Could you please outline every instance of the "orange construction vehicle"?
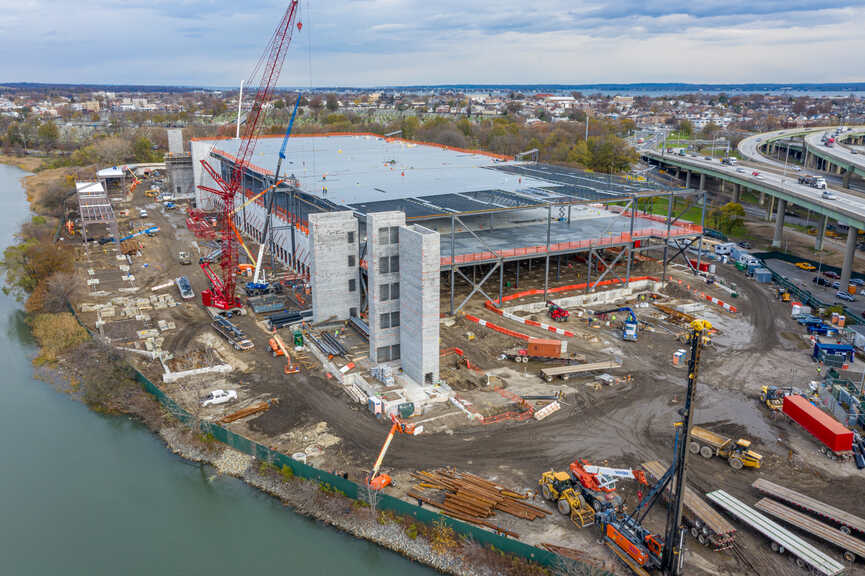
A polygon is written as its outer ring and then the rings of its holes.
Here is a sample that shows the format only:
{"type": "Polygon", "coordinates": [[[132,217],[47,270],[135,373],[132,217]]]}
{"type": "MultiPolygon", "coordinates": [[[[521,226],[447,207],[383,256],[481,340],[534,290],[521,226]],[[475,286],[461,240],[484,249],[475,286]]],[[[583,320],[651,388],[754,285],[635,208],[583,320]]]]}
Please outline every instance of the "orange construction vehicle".
{"type": "Polygon", "coordinates": [[[400,433],[414,435],[420,434],[423,430],[423,426],[417,426],[403,422],[395,415],[390,417],[393,423],[380,452],[372,470],[368,478],[368,486],[375,491],[379,491],[393,483],[392,478],[386,473],[379,474],[380,467],[392,441],[395,434],[400,433]]]}
{"type": "Polygon", "coordinates": [[[274,331],[273,336],[269,341],[271,351],[274,357],[283,356],[286,358],[286,364],[284,370],[285,374],[299,373],[299,367],[293,364],[292,359],[282,339],[277,332],[274,331]]]}

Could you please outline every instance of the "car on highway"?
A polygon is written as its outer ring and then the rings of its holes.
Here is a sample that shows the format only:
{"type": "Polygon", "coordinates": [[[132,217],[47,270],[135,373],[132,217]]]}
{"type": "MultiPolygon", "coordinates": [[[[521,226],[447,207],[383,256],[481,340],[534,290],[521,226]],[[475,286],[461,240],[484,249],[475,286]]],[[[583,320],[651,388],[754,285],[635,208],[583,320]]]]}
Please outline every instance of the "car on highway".
{"type": "Polygon", "coordinates": [[[833,200],[838,199],[836,195],[830,191],[826,190],[824,190],[821,195],[821,198],[828,200],[833,200]]]}
{"type": "Polygon", "coordinates": [[[840,275],[833,271],[829,270],[823,272],[823,275],[829,278],[836,279],[840,279],[840,275]]]}
{"type": "Polygon", "coordinates": [[[222,404],[237,400],[237,392],[234,390],[228,390],[216,389],[207,394],[202,404],[203,407],[222,404]]]}
{"type": "Polygon", "coordinates": [[[846,292],[838,290],[840,291],[836,292],[836,297],[849,302],[855,302],[856,300],[854,296],[846,292]]]}
{"type": "Polygon", "coordinates": [[[860,153],[855,149],[851,149],[849,150],[851,154],[857,155],[860,153]]]}
{"type": "Polygon", "coordinates": [[[802,168],[798,166],[795,166],[792,168],[794,172],[801,172],[802,168]]]}
{"type": "Polygon", "coordinates": [[[746,250],[751,249],[752,247],[751,243],[747,241],[742,241],[738,243],[738,246],[746,250]]]}
{"type": "Polygon", "coordinates": [[[713,160],[713,158],[709,156],[704,156],[704,160],[711,161],[713,160]]]}
{"type": "Polygon", "coordinates": [[[736,170],[737,173],[744,173],[746,172],[744,168],[740,167],[737,167],[736,170]]]}
{"type": "Polygon", "coordinates": [[[807,262],[796,262],[795,266],[803,270],[807,271],[811,271],[816,270],[816,267],[811,264],[807,262]]]}

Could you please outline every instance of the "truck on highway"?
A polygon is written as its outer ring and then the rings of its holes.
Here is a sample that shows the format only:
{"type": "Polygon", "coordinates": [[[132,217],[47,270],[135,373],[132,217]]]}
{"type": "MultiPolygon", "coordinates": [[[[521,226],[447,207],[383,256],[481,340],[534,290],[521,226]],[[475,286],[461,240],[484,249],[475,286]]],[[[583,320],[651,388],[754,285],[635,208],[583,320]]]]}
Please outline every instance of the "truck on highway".
{"type": "Polygon", "coordinates": [[[813,188],[822,189],[826,189],[827,185],[825,178],[821,176],[815,176],[808,174],[804,174],[799,176],[798,181],[800,184],[804,184],[809,186],[813,188]]]}
{"type": "Polygon", "coordinates": [[[760,469],[762,462],[762,455],[750,450],[751,441],[741,438],[734,441],[730,438],[717,434],[699,426],[692,427],[688,449],[693,454],[699,454],[707,459],[717,456],[727,459],[729,465],[737,470],[747,467],[760,469]]]}
{"type": "Polygon", "coordinates": [[[726,158],[722,158],[721,163],[727,165],[731,166],[735,166],[737,163],[737,159],[734,157],[724,157],[726,158]]]}

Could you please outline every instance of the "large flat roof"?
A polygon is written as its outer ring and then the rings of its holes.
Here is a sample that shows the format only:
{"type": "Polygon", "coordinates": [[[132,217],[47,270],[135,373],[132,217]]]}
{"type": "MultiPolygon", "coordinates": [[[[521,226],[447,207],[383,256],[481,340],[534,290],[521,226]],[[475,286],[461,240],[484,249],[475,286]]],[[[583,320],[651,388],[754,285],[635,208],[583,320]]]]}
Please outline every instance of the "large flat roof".
{"type": "MultiPolygon", "coordinates": [[[[288,140],[282,171],[285,176],[295,175],[303,192],[323,198],[334,205],[348,208],[363,214],[374,211],[404,210],[409,218],[559,202],[612,200],[660,190],[658,185],[556,166],[513,161],[499,155],[365,134],[342,135],[296,135],[288,140]]],[[[249,168],[262,176],[272,178],[282,140],[282,136],[259,138],[249,168]]],[[[212,147],[211,154],[232,162],[239,143],[236,139],[200,139],[193,145],[212,147]]]]}

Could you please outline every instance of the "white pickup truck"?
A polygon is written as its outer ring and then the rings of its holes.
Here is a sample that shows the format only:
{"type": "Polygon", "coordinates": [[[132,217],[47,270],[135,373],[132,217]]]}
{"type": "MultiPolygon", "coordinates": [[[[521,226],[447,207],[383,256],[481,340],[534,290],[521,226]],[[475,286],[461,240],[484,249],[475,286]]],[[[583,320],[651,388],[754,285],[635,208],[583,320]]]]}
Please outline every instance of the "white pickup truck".
{"type": "Polygon", "coordinates": [[[234,390],[227,390],[217,389],[210,392],[202,403],[203,407],[222,404],[237,400],[237,392],[234,390]]]}

